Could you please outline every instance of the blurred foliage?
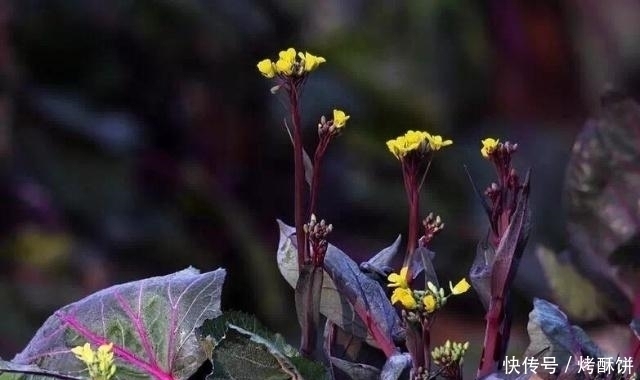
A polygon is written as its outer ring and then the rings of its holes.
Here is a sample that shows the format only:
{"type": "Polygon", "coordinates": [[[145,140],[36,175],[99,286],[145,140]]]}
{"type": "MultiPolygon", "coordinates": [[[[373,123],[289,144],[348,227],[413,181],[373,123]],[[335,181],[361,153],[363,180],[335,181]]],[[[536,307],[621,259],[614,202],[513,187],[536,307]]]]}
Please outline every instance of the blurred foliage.
{"type": "MultiPolygon", "coordinates": [[[[488,135],[520,142],[518,166],[533,166],[532,205],[535,220],[531,240],[559,247],[565,243],[563,216],[558,212],[564,168],[573,138],[605,82],[625,84],[632,95],[637,92],[638,55],[639,6],[620,1],[612,4],[539,1],[491,2],[421,1],[326,1],[309,3],[281,0],[156,1],[0,0],[0,166],[2,203],[0,295],[14,306],[0,321],[0,356],[18,352],[49,312],[108,284],[171,272],[191,264],[203,270],[224,266],[229,269],[224,305],[254,313],[275,331],[294,332],[293,293],[279,276],[274,255],[278,237],[275,217],[292,222],[292,171],[290,144],[280,124],[285,114],[254,67],[257,60],[289,45],[325,56],[329,62],[309,82],[305,90],[303,123],[308,126],[304,139],[311,147],[318,118],[338,105],[352,115],[349,126],[328,152],[319,204],[321,216],[337,227],[332,238],[359,262],[407,228],[400,170],[383,142],[410,128],[429,130],[454,140],[454,146],[434,162],[427,180],[424,210],[440,213],[448,227],[435,242],[436,266],[446,279],[466,275],[478,240],[488,226],[463,172],[464,163],[480,184],[491,182],[491,169],[479,156],[479,140],[488,135]]],[[[545,292],[540,270],[530,254],[525,255],[519,282],[527,297],[545,292]]],[[[471,299],[463,310],[473,310],[481,320],[480,302],[471,299]]],[[[516,318],[525,319],[530,303],[524,300],[516,318]]]]}

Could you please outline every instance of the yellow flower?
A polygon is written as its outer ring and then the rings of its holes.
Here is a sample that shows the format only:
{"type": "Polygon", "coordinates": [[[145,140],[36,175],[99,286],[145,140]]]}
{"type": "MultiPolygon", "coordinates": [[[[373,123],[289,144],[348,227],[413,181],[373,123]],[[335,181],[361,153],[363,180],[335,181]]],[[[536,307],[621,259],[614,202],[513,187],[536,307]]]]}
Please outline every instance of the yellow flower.
{"type": "Polygon", "coordinates": [[[279,59],[276,61],[275,65],[277,73],[285,75],[291,75],[293,72],[293,67],[295,63],[296,53],[295,48],[290,48],[279,52],[279,59]]]}
{"type": "Polygon", "coordinates": [[[428,294],[422,300],[425,307],[425,310],[429,313],[431,313],[435,311],[437,304],[436,299],[432,294],[428,294]]]}
{"type": "Polygon", "coordinates": [[[307,52],[305,52],[303,56],[302,53],[299,53],[300,58],[303,60],[304,64],[304,71],[306,72],[310,72],[316,69],[321,63],[325,63],[326,62],[325,58],[319,56],[315,56],[307,52]]]}
{"type": "Polygon", "coordinates": [[[417,304],[412,292],[411,289],[405,288],[397,288],[392,292],[391,300],[392,304],[400,302],[405,309],[412,310],[416,308],[417,304]]]}
{"type": "Polygon", "coordinates": [[[389,150],[399,160],[406,156],[409,152],[417,150],[421,147],[424,141],[430,136],[427,132],[421,131],[414,131],[410,130],[404,134],[406,135],[400,136],[395,139],[390,140],[386,143],[389,150]]]}
{"type": "Polygon", "coordinates": [[[104,344],[99,347],[97,351],[98,372],[102,375],[107,379],[109,379],[115,373],[116,369],[113,358],[115,357],[112,351],[113,343],[108,344],[104,344]]]}
{"type": "Polygon", "coordinates": [[[97,352],[92,350],[89,343],[86,343],[82,346],[78,346],[72,349],[71,352],[86,365],[89,373],[89,377],[93,380],[109,380],[116,373],[116,367],[114,363],[114,355],[112,351],[113,345],[112,343],[102,345],[98,348],[97,352]]]}
{"type": "Polygon", "coordinates": [[[273,78],[276,74],[275,66],[273,62],[272,61],[268,59],[264,59],[257,64],[257,67],[261,74],[267,78],[273,78]]]}
{"type": "Polygon", "coordinates": [[[462,294],[466,292],[470,289],[471,285],[467,282],[466,278],[464,278],[458,282],[454,287],[451,282],[449,283],[450,287],[450,289],[453,295],[457,295],[462,294]]]}
{"type": "Polygon", "coordinates": [[[408,282],[407,278],[408,272],[408,267],[404,267],[400,269],[400,274],[393,273],[389,274],[388,279],[389,282],[391,283],[386,286],[391,287],[408,288],[408,282]]]}
{"type": "Polygon", "coordinates": [[[333,111],[333,125],[338,129],[339,129],[345,126],[347,121],[350,117],[351,116],[347,115],[344,111],[336,109],[335,109],[333,111]]]}
{"type": "Polygon", "coordinates": [[[74,347],[71,351],[76,357],[87,365],[91,365],[95,360],[95,353],[91,348],[89,343],[86,343],[82,346],[74,347]]]}
{"type": "Polygon", "coordinates": [[[488,158],[490,154],[491,154],[495,151],[498,146],[499,142],[499,139],[487,138],[483,140],[481,140],[481,142],[483,146],[481,149],[481,153],[483,157],[488,158]]]}
{"type": "Polygon", "coordinates": [[[438,135],[427,135],[427,138],[429,142],[429,146],[431,150],[436,151],[443,147],[453,144],[452,140],[443,140],[442,136],[438,135]]]}

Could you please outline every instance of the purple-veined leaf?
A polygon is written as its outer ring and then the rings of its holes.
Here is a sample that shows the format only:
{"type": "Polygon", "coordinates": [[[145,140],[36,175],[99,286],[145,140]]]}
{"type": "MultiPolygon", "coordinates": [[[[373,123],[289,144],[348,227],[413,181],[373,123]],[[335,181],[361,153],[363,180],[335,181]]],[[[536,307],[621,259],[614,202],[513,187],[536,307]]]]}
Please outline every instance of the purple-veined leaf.
{"type": "Polygon", "coordinates": [[[380,377],[381,380],[397,380],[401,378],[404,374],[408,375],[409,370],[411,367],[412,362],[411,357],[408,353],[403,353],[397,352],[390,356],[382,369],[380,377]]]}
{"type": "MultiPolygon", "coordinates": [[[[369,327],[379,328],[381,333],[388,339],[388,344],[392,344],[394,339],[402,339],[403,333],[399,318],[380,284],[362,273],[355,262],[333,245],[329,245],[325,259],[325,269],[320,306],[320,313],[345,331],[361,339],[365,339],[368,344],[378,347],[376,341],[370,333],[369,327]],[[371,309],[373,313],[366,313],[367,308],[371,309]],[[340,281],[340,289],[336,285],[336,281],[340,281]],[[363,322],[363,316],[367,318],[367,322],[363,322]],[[329,273],[336,276],[333,280],[329,273]],[[374,320],[379,322],[373,327],[374,320]]],[[[280,231],[280,238],[277,256],[278,266],[282,275],[289,284],[295,288],[299,275],[297,257],[297,250],[294,239],[295,229],[278,220],[280,231]]]]}
{"type": "Polygon", "coordinates": [[[11,361],[17,364],[36,365],[44,369],[73,374],[81,374],[86,366],[70,352],[71,348],[88,342],[94,348],[111,341],[116,359],[117,376],[121,378],[153,378],[161,380],[188,379],[207,358],[194,331],[207,319],[215,318],[221,314],[220,307],[221,292],[226,272],[223,268],[202,274],[194,268],[189,268],[170,275],[145,279],[113,286],[95,293],[60,309],[47,319],[24,350],[11,361]]]}
{"type": "Polygon", "coordinates": [[[602,357],[602,353],[598,347],[593,343],[582,329],[569,323],[566,315],[555,305],[547,301],[535,298],[534,301],[534,308],[529,315],[529,321],[527,329],[531,342],[525,353],[525,357],[531,357],[539,353],[546,357],[555,357],[556,363],[568,363],[569,357],[574,357],[587,356],[594,358],[602,357]]]}
{"type": "Polygon", "coordinates": [[[575,141],[565,177],[564,199],[567,216],[567,230],[569,237],[572,260],[576,267],[608,298],[616,305],[606,313],[615,319],[628,321],[631,313],[630,291],[616,276],[616,265],[639,266],[637,250],[640,246],[638,239],[640,232],[640,147],[640,106],[629,98],[611,92],[604,95],[602,115],[598,118],[589,120],[575,141]]]}

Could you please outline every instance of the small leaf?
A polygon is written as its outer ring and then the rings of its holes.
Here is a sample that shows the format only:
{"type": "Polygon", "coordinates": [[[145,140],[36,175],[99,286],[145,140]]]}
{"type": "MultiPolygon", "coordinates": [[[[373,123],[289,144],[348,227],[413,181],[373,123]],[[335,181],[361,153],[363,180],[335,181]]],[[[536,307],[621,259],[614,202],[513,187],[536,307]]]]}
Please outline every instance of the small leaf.
{"type": "Polygon", "coordinates": [[[531,342],[525,353],[525,357],[531,357],[537,353],[544,352],[544,356],[555,357],[557,363],[567,363],[570,357],[588,356],[592,358],[597,358],[602,357],[602,353],[598,347],[592,342],[583,330],[576,326],[570,325],[565,314],[555,305],[547,301],[536,298],[534,301],[534,308],[529,315],[529,321],[527,329],[531,342]]]}
{"type": "Polygon", "coordinates": [[[393,264],[399,252],[399,248],[401,241],[401,235],[398,235],[395,241],[389,246],[380,251],[380,252],[367,261],[360,264],[360,269],[365,273],[370,274],[380,281],[386,281],[387,276],[393,271],[393,264]]]}
{"type": "Polygon", "coordinates": [[[413,279],[414,279],[424,271],[424,281],[425,285],[424,289],[428,288],[428,283],[430,282],[438,288],[439,288],[439,283],[438,279],[433,263],[435,257],[435,253],[423,247],[419,247],[414,253],[413,257],[413,261],[411,271],[413,279]]]}
{"type": "Polygon", "coordinates": [[[407,376],[412,364],[411,356],[407,353],[401,353],[397,352],[390,356],[382,369],[380,380],[396,380],[407,376]]]}
{"type": "Polygon", "coordinates": [[[377,368],[366,364],[356,363],[334,357],[330,357],[331,363],[337,368],[346,374],[350,379],[357,380],[372,380],[380,378],[380,370],[377,368]]]}
{"type": "Polygon", "coordinates": [[[487,311],[491,297],[491,282],[492,264],[495,258],[495,250],[488,241],[489,231],[485,238],[478,243],[476,251],[476,255],[471,267],[469,275],[470,280],[484,307],[487,311]]]}
{"type": "Polygon", "coordinates": [[[194,331],[208,318],[214,318],[220,315],[220,297],[225,275],[225,269],[200,274],[195,268],[190,268],[167,276],[151,278],[110,287],[60,309],[47,319],[24,350],[12,360],[18,364],[33,364],[49,370],[72,373],[84,370],[84,364],[71,353],[70,348],[89,342],[92,346],[98,346],[107,342],[112,342],[119,377],[128,378],[150,376],[160,379],[186,379],[194,373],[207,358],[194,331]]]}

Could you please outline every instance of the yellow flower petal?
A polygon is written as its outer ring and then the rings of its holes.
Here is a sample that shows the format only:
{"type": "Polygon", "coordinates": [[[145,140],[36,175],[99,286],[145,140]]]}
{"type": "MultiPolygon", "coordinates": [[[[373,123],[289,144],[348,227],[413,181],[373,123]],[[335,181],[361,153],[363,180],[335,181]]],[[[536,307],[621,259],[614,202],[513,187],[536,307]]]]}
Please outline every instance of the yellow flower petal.
{"type": "Polygon", "coordinates": [[[259,62],[258,61],[257,67],[261,74],[267,78],[272,78],[276,75],[276,71],[274,65],[272,61],[268,59],[265,59],[259,62]]]}
{"type": "Polygon", "coordinates": [[[490,154],[491,154],[495,151],[498,146],[499,142],[499,139],[487,138],[483,140],[481,140],[481,142],[483,146],[481,149],[481,153],[484,158],[488,158],[490,154]]]}
{"type": "Polygon", "coordinates": [[[455,286],[452,286],[452,284],[450,281],[450,288],[453,295],[457,295],[462,294],[468,291],[471,287],[469,283],[467,282],[466,278],[464,278],[458,282],[455,286]]]}
{"type": "Polygon", "coordinates": [[[452,140],[443,140],[442,136],[438,135],[428,135],[427,138],[429,142],[429,146],[431,150],[436,151],[442,148],[443,147],[453,144],[452,140]]]}
{"type": "Polygon", "coordinates": [[[392,304],[399,302],[405,309],[412,310],[416,308],[417,304],[412,292],[411,289],[401,288],[397,288],[392,292],[391,300],[392,304]]]}
{"type": "Polygon", "coordinates": [[[337,128],[339,129],[345,126],[347,121],[350,117],[351,116],[347,115],[346,114],[343,110],[334,109],[333,112],[333,125],[337,128]]]}
{"type": "Polygon", "coordinates": [[[427,294],[423,299],[423,303],[425,307],[425,309],[428,313],[432,313],[436,308],[437,304],[436,300],[434,296],[430,294],[427,294]]]}
{"type": "Polygon", "coordinates": [[[317,56],[315,56],[307,52],[306,51],[303,57],[302,57],[304,61],[304,68],[305,72],[310,72],[314,70],[322,63],[326,62],[325,58],[317,56]]]}
{"type": "Polygon", "coordinates": [[[402,136],[400,136],[395,139],[387,141],[387,146],[389,150],[394,156],[400,160],[406,156],[410,152],[419,150],[423,145],[426,139],[430,136],[427,132],[421,131],[417,131],[409,130],[402,136]]]}
{"type": "Polygon", "coordinates": [[[408,267],[402,267],[399,274],[393,273],[389,274],[388,279],[389,282],[388,287],[391,287],[408,288],[408,281],[407,277],[408,273],[408,267]]]}

